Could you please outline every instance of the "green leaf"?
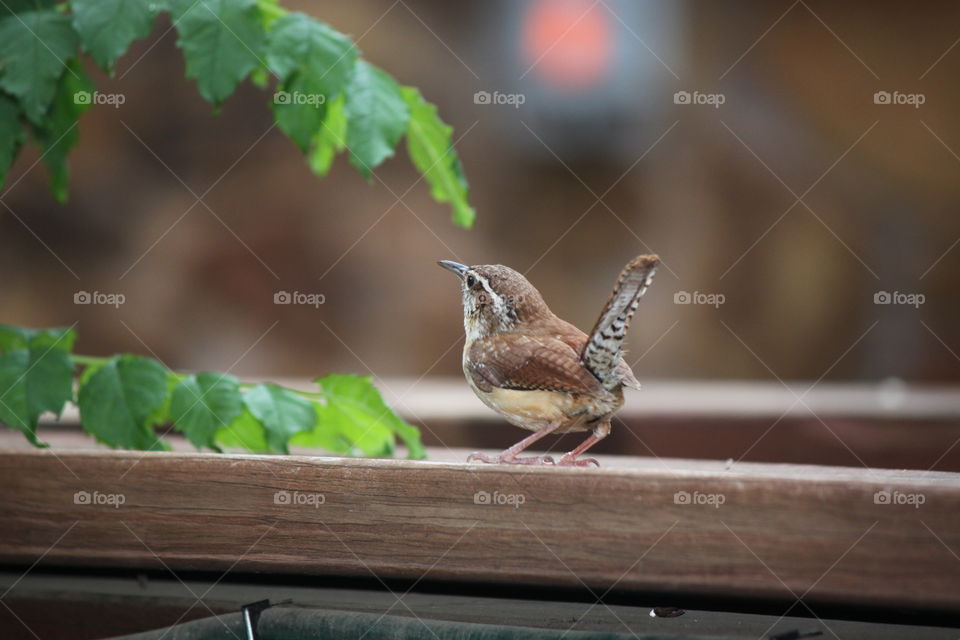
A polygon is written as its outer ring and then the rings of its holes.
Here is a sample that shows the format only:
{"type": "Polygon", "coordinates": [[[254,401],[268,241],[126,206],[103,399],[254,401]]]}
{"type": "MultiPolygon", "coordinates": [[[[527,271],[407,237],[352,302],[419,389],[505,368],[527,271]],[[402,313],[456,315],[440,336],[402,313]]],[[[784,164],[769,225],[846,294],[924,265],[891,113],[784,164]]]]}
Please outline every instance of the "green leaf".
{"type": "Polygon", "coordinates": [[[317,176],[325,176],[331,167],[336,154],[343,150],[346,146],[347,123],[345,109],[345,97],[342,93],[337,99],[328,104],[325,120],[313,139],[313,145],[309,157],[310,168],[317,176]]]}
{"type": "Polygon", "coordinates": [[[176,429],[184,433],[188,440],[198,448],[206,447],[217,450],[215,439],[217,430],[233,422],[242,412],[243,406],[239,388],[239,380],[232,376],[213,373],[201,373],[181,378],[173,392],[170,408],[170,417],[176,429]]]}
{"type": "Polygon", "coordinates": [[[71,7],[73,14],[73,25],[79,35],[82,44],[101,68],[108,70],[112,68],[116,60],[124,54],[133,40],[148,35],[153,25],[154,15],[148,0],[71,0],[71,7]]]}
{"type": "Polygon", "coordinates": [[[350,151],[351,163],[368,179],[373,171],[382,161],[394,154],[394,148],[407,128],[409,110],[396,83],[390,75],[362,60],[358,60],[353,69],[346,96],[347,136],[346,144],[350,151]]]}
{"type": "Polygon", "coordinates": [[[276,123],[297,145],[303,153],[308,153],[314,135],[322,126],[327,109],[326,100],[327,94],[323,88],[311,83],[306,75],[298,73],[278,87],[278,91],[274,93],[271,105],[276,123]]]}
{"type": "Polygon", "coordinates": [[[333,86],[342,88],[349,80],[358,52],[351,39],[328,25],[302,13],[294,12],[283,16],[275,22],[269,38],[267,53],[267,62],[271,70],[282,80],[286,80],[296,73],[306,73],[318,81],[325,81],[333,86]]]}
{"type": "Polygon", "coordinates": [[[158,439],[153,428],[160,417],[168,395],[168,373],[164,367],[154,360],[138,356],[126,355],[113,358],[86,379],[79,389],[78,398],[81,420],[84,430],[110,446],[132,449],[151,449],[158,447],[158,439]]]}
{"type": "Polygon", "coordinates": [[[178,32],[178,46],[183,50],[187,66],[186,76],[196,79],[199,91],[205,99],[217,105],[231,95],[235,88],[258,64],[265,37],[264,26],[255,0],[172,0],[171,5],[178,32]]]}
{"type": "MultiPolygon", "coordinates": [[[[78,379],[78,383],[77,384],[78,388],[84,386],[91,376],[93,375],[106,364],[110,362],[110,360],[104,360],[94,364],[83,364],[84,367],[78,379]]],[[[75,360],[74,365],[79,367],[79,363],[75,360]]]]}
{"type": "Polygon", "coordinates": [[[21,119],[21,112],[15,100],[5,94],[0,94],[0,188],[2,188],[5,182],[6,175],[18,154],[25,138],[25,131],[21,119]]]}
{"type": "Polygon", "coordinates": [[[29,11],[34,11],[53,7],[57,0],[4,0],[0,5],[0,18],[9,15],[17,14],[29,11]]]}
{"type": "Polygon", "coordinates": [[[157,425],[169,423],[172,421],[170,410],[171,410],[172,398],[174,389],[178,386],[181,377],[175,373],[163,367],[166,375],[165,397],[163,403],[157,408],[152,411],[147,417],[146,422],[152,425],[157,425]]]}
{"type": "Polygon", "coordinates": [[[36,422],[30,417],[28,394],[25,381],[30,362],[30,356],[29,351],[22,349],[14,349],[0,356],[0,421],[12,428],[22,431],[31,443],[37,446],[43,446],[36,438],[36,422]]]}
{"type": "Polygon", "coordinates": [[[270,68],[281,80],[278,92],[274,95],[273,108],[277,123],[306,154],[309,150],[313,137],[322,127],[328,103],[337,98],[345,87],[357,58],[357,50],[350,38],[325,24],[301,13],[290,13],[276,20],[270,35],[267,53],[267,62],[270,68]]]}
{"type": "Polygon", "coordinates": [[[41,125],[56,90],[58,78],[64,73],[67,60],[75,54],[78,40],[70,22],[70,17],[54,10],[23,12],[0,20],[0,62],[4,71],[0,78],[0,88],[17,97],[24,112],[31,122],[41,125]]]}
{"type": "Polygon", "coordinates": [[[269,83],[270,75],[269,69],[263,66],[256,66],[250,74],[249,78],[252,84],[259,89],[266,89],[269,83]]]}
{"type": "Polygon", "coordinates": [[[68,199],[69,173],[67,159],[69,152],[79,139],[78,120],[80,115],[90,108],[90,100],[78,98],[78,95],[89,95],[94,89],[92,83],[78,62],[74,60],[68,63],[69,70],[61,76],[52,105],[42,125],[33,127],[33,133],[43,150],[43,161],[47,165],[50,175],[50,187],[55,198],[62,203],[68,199]]]}
{"type": "Polygon", "coordinates": [[[323,417],[335,421],[336,427],[366,455],[371,456],[393,455],[394,433],[408,446],[410,458],[424,458],[425,454],[417,429],[405,422],[388,407],[368,377],[333,374],[317,380],[325,398],[327,411],[323,417]]]}
{"type": "Polygon", "coordinates": [[[34,330],[16,326],[0,324],[0,352],[4,352],[10,349],[18,347],[22,347],[26,348],[29,344],[30,340],[35,334],[34,330]]]}
{"type": "Polygon", "coordinates": [[[243,408],[242,412],[229,424],[218,429],[215,435],[215,441],[224,447],[233,448],[241,448],[258,453],[270,453],[271,449],[267,441],[266,432],[263,425],[253,415],[248,409],[243,408]]]}
{"type": "Polygon", "coordinates": [[[341,432],[338,417],[327,405],[314,401],[313,403],[317,417],[313,428],[309,431],[296,434],[291,438],[289,444],[295,446],[318,448],[337,453],[344,454],[350,453],[353,448],[351,441],[341,432]]]}
{"type": "Polygon", "coordinates": [[[68,354],[72,352],[76,338],[76,332],[71,328],[53,328],[33,330],[25,330],[29,338],[31,348],[41,347],[44,345],[49,345],[67,352],[68,354]]]}
{"type": "Polygon", "coordinates": [[[43,446],[36,438],[36,428],[40,415],[50,411],[59,416],[66,403],[72,399],[72,384],[74,367],[70,354],[76,336],[71,329],[50,329],[37,331],[21,330],[26,342],[5,348],[0,360],[0,420],[9,426],[21,430],[34,445],[43,446]]]}
{"type": "Polygon", "coordinates": [[[316,419],[315,411],[312,403],[290,390],[270,383],[257,385],[243,394],[244,404],[263,425],[266,431],[267,441],[271,449],[285,453],[289,452],[287,443],[294,434],[312,429],[316,419]]]}
{"type": "Polygon", "coordinates": [[[278,0],[258,0],[258,9],[265,29],[270,30],[275,22],[286,14],[286,10],[279,6],[278,0]]]}
{"type": "Polygon", "coordinates": [[[450,203],[453,209],[453,221],[462,227],[471,228],[475,218],[475,211],[469,204],[467,194],[468,186],[452,142],[452,128],[441,121],[434,105],[425,101],[418,90],[412,87],[401,87],[401,93],[410,110],[410,117],[407,130],[407,151],[414,165],[424,176],[430,185],[433,198],[442,203],[450,203]]]}

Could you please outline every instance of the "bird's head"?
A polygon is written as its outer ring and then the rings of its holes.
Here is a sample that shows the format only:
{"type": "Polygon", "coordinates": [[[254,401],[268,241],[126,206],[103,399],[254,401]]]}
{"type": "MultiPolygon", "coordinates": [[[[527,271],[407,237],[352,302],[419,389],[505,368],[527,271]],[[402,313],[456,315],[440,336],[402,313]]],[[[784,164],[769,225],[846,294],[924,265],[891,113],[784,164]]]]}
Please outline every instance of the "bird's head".
{"type": "Polygon", "coordinates": [[[440,260],[438,264],[458,276],[461,282],[464,324],[468,341],[510,331],[522,324],[535,322],[551,314],[540,293],[521,273],[502,265],[481,265],[469,266],[447,260],[440,260]]]}

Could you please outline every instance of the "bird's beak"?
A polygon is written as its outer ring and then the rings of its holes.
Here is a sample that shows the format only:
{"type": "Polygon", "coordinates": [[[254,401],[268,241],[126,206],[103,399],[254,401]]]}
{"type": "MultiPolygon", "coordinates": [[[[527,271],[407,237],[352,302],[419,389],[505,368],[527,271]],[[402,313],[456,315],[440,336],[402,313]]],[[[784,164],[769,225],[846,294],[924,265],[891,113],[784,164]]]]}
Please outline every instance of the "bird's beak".
{"type": "Polygon", "coordinates": [[[447,260],[441,260],[437,263],[442,267],[457,275],[459,278],[463,279],[466,272],[469,268],[468,266],[455,262],[447,260]]]}

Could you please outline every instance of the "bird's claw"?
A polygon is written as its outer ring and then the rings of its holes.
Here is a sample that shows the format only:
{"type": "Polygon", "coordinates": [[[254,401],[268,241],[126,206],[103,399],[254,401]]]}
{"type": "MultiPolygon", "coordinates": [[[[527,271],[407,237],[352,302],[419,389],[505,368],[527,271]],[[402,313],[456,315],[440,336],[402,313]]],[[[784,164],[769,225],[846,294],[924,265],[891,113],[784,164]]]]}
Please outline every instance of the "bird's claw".
{"type": "Polygon", "coordinates": [[[479,452],[474,452],[469,455],[467,459],[467,463],[478,462],[488,464],[509,464],[532,465],[552,465],[556,464],[553,458],[548,455],[538,456],[522,457],[506,455],[502,454],[494,457],[488,456],[479,452]]]}
{"type": "Polygon", "coordinates": [[[479,452],[472,452],[467,458],[467,463],[477,462],[489,464],[494,464],[498,462],[497,458],[492,458],[486,455],[479,452]]]}
{"type": "Polygon", "coordinates": [[[600,466],[599,461],[594,458],[577,458],[566,454],[559,459],[556,463],[557,466],[566,466],[587,467],[591,466],[598,467],[600,466]]]}

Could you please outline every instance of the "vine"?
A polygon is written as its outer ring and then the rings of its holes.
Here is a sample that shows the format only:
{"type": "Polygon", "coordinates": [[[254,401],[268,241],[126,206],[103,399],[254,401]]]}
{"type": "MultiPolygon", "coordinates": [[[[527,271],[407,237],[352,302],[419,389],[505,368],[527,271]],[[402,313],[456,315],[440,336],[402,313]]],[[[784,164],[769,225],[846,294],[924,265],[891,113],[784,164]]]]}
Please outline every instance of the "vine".
{"type": "Polygon", "coordinates": [[[334,374],[316,380],[317,392],[300,391],[270,383],[248,384],[226,373],[176,373],[151,358],[127,354],[103,358],[74,354],[75,331],[62,328],[36,330],[0,324],[0,422],[21,431],[35,446],[46,446],[36,434],[40,416],[50,412],[59,417],[68,402],[78,405],[83,430],[108,446],[144,450],[166,450],[170,447],[156,431],[163,426],[178,432],[199,449],[242,448],[257,453],[289,453],[289,446],[316,447],[339,455],[392,456],[397,437],[405,444],[410,458],[425,458],[418,430],[398,417],[386,404],[368,377],[334,374]]]}
{"type": "Polygon", "coordinates": [[[451,206],[453,223],[470,228],[475,218],[462,168],[452,144],[452,129],[438,118],[435,106],[425,101],[416,88],[400,86],[392,76],[362,58],[352,38],[303,13],[287,11],[271,0],[72,0],[58,4],[50,0],[6,0],[0,4],[0,187],[29,135],[41,147],[54,197],[63,203],[68,198],[68,153],[78,143],[77,120],[94,103],[95,87],[80,62],[81,49],[109,74],[134,40],[148,36],[158,15],[168,14],[177,32],[177,45],[184,54],[187,77],[193,79],[201,96],[219,108],[244,79],[269,92],[270,78],[275,77],[270,103],[276,123],[304,154],[313,173],[326,176],[337,154],[347,150],[350,163],[368,180],[376,167],[393,155],[400,140],[406,136],[408,156],[429,185],[433,199],[451,206]]]}

